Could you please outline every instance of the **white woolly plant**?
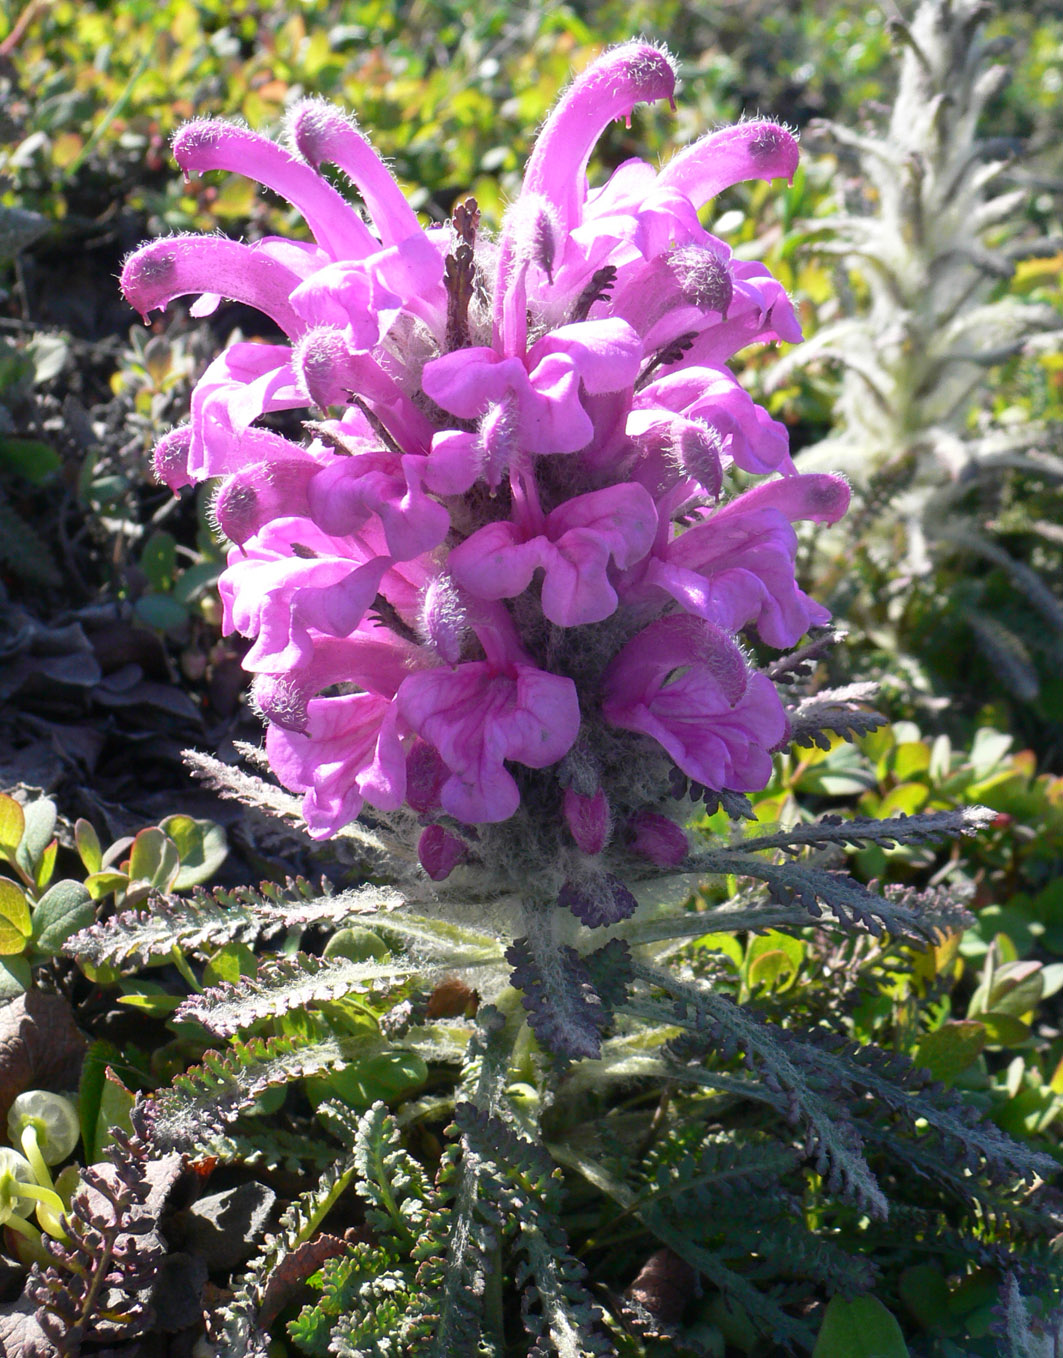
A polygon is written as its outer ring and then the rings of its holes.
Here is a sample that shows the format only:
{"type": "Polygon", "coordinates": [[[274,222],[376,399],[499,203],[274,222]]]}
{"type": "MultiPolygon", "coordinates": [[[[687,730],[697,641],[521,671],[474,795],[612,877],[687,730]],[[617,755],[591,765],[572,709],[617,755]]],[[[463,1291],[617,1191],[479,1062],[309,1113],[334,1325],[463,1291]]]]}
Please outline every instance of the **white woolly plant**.
{"type": "MultiPolygon", "coordinates": [[[[924,0],[910,23],[898,19],[894,26],[902,48],[897,96],[884,134],[859,133],[831,122],[822,126],[837,146],[859,161],[859,180],[838,178],[855,198],[837,215],[816,224],[820,251],[839,255],[847,277],[850,313],[829,324],[775,367],[774,381],[811,360],[835,360],[842,368],[834,431],[796,459],[802,471],[826,466],[847,473],[857,495],[857,510],[847,522],[843,577],[852,589],[853,528],[863,530],[862,548],[875,576],[891,576],[889,621],[899,622],[912,585],[958,554],[999,568],[1051,626],[1049,636],[1063,634],[1063,606],[1037,574],[994,539],[985,510],[975,515],[968,506],[973,491],[982,506],[1001,492],[1000,479],[1020,472],[1050,487],[1063,479],[1059,429],[1030,419],[996,421],[988,408],[991,376],[1009,358],[1058,348],[1060,316],[1052,307],[1026,301],[1007,289],[1019,260],[1058,251],[1059,243],[1029,237],[1025,187],[1006,187],[1015,144],[978,135],[987,104],[1009,80],[1008,68],[991,62],[1007,46],[980,31],[991,6],[980,0],[924,0]]],[[[1038,683],[1023,642],[995,617],[969,606],[964,616],[1018,697],[1036,697],[1038,683]]],[[[821,560],[841,550],[836,533],[815,544],[821,560]]]]}

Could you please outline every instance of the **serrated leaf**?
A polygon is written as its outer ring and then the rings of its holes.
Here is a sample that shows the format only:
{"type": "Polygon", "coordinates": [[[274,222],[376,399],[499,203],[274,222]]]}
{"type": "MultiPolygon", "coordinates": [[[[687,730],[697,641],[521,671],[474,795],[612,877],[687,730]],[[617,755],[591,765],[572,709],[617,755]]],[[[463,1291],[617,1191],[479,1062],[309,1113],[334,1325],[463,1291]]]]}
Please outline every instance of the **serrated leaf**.
{"type": "Polygon", "coordinates": [[[263,883],[260,887],[216,888],[211,894],[195,887],[190,898],[170,897],[155,899],[150,910],[128,910],[69,939],[66,954],[96,964],[110,963],[128,970],[149,965],[153,959],[169,956],[175,945],[186,955],[213,950],[234,939],[245,943],[286,930],[302,930],[317,924],[333,927],[360,916],[380,916],[402,903],[403,898],[389,887],[367,886],[333,894],[302,879],[289,879],[285,884],[263,883]]]}
{"type": "Polygon", "coordinates": [[[173,1086],[156,1094],[145,1110],[153,1138],[166,1149],[202,1145],[255,1101],[267,1089],[362,1062],[376,1055],[384,1045],[382,1038],[372,1033],[355,1037],[328,1037],[318,1040],[279,1038],[232,1040],[223,1055],[211,1050],[204,1054],[202,1064],[191,1068],[174,1078],[173,1086]]]}
{"type": "Polygon", "coordinates": [[[53,885],[37,903],[33,912],[32,936],[35,949],[45,958],[55,955],[70,936],[92,923],[95,911],[90,893],[82,883],[72,880],[61,880],[53,885]]]}

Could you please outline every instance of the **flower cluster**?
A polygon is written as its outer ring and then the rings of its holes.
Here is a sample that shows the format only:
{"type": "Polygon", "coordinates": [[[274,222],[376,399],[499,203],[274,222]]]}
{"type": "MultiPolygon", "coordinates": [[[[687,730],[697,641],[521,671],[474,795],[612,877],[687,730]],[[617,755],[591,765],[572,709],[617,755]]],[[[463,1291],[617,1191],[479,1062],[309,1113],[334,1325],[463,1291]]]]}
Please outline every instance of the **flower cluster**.
{"type": "Polygon", "coordinates": [[[675,803],[691,796],[762,788],[789,724],[772,683],[753,669],[737,635],[748,628],[773,648],[789,647],[828,615],[795,584],[795,520],[836,521],[849,497],[837,477],[795,474],[784,429],[750,399],[725,364],[749,343],[800,338],[788,297],[760,263],[741,261],[700,223],[699,210],[722,189],[743,180],[792,176],[796,141],[778,124],[751,120],[704,137],[657,170],[639,159],[623,163],[600,189],[589,190],[585,168],[601,131],[640,102],[673,98],[674,68],[663,52],[637,41],[606,52],[573,82],[542,129],[497,239],[486,239],[471,199],[444,225],[423,227],[368,141],[338,109],[311,98],[290,109],[287,149],[239,126],[201,119],[177,133],[174,155],[186,173],[220,169],[249,174],[299,208],[314,241],[168,237],[143,246],[124,265],[123,292],[144,316],[182,294],[199,294],[192,313],[206,316],[224,295],[260,309],[285,336],[285,343],[233,343],[208,369],[194,391],[190,423],[166,435],[155,452],[157,474],[172,488],[219,476],[216,521],[233,546],[221,584],[226,627],[254,640],[246,656],[272,767],[285,786],[302,793],[310,832],[327,837],[369,808],[415,827],[422,868],[438,882],[463,861],[486,863],[567,902],[588,925],[620,919],[635,903],[611,869],[634,857],[673,866],[688,852],[675,803]],[[303,447],[271,430],[261,417],[307,407],[316,414],[303,447]],[[370,224],[317,171],[324,162],[338,167],[358,190],[370,224]],[[731,468],[764,479],[729,499],[722,495],[731,468]]]}

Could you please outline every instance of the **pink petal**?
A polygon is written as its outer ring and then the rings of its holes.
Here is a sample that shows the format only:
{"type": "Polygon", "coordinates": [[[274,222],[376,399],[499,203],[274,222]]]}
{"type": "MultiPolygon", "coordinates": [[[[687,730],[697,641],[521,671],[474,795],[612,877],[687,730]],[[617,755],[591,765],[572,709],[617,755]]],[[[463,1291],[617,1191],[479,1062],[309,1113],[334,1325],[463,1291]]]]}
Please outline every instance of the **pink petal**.
{"type": "Polygon", "coordinates": [[[337,166],[351,179],[365,202],[374,225],[385,244],[393,244],[420,233],[420,223],[389,170],[351,120],[338,108],[319,99],[311,98],[293,104],[288,116],[289,132],[300,153],[315,167],[326,161],[337,166]]]}
{"type": "Polygon", "coordinates": [[[680,152],[664,167],[658,178],[659,186],[679,189],[698,209],[728,186],[753,179],[770,180],[781,177],[791,181],[796,168],[799,154],[796,139],[786,128],[770,121],[751,121],[734,125],[709,134],[680,152]]]}
{"type": "Polygon", "coordinates": [[[613,119],[628,117],[637,103],[673,98],[675,79],[673,64],[663,52],[645,43],[631,42],[605,52],[577,77],[555,106],[536,141],[526,167],[522,192],[540,195],[555,205],[562,231],[577,225],[586,193],[585,173],[590,154],[601,133],[613,119]]]}
{"type": "Polygon", "coordinates": [[[173,139],[174,158],[186,173],[220,169],[248,176],[282,196],[299,210],[317,241],[335,258],[349,258],[372,252],[378,246],[355,211],[327,181],[276,143],[239,125],[213,119],[196,119],[181,127],[173,139]]]}
{"type": "Polygon", "coordinates": [[[156,240],[140,248],[126,262],[121,273],[121,288],[129,303],[146,319],[151,311],[165,308],[176,296],[214,292],[246,304],[268,315],[288,336],[296,336],[306,327],[288,300],[301,281],[299,275],[255,247],[214,236],[177,236],[156,240]]]}
{"type": "Polygon", "coordinates": [[[508,759],[539,769],[559,761],[574,742],[579,728],[579,707],[574,683],[568,679],[525,666],[516,666],[510,673],[500,672],[488,662],[467,662],[452,670],[434,670],[412,675],[403,683],[398,696],[399,710],[410,727],[438,750],[451,775],[441,790],[441,803],[446,812],[467,823],[490,823],[508,819],[519,806],[519,789],[503,762],[508,759]]]}

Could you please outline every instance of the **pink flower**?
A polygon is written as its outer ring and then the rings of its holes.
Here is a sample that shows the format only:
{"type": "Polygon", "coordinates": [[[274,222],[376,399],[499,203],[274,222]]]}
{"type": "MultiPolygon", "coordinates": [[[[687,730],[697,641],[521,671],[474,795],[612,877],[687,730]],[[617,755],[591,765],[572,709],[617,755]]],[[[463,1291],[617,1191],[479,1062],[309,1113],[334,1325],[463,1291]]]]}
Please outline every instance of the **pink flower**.
{"type": "Polygon", "coordinates": [[[575,741],[581,719],[574,681],[521,664],[501,667],[489,662],[468,662],[453,670],[424,671],[405,680],[398,694],[398,708],[407,725],[437,750],[450,775],[439,792],[443,810],[470,824],[504,821],[514,814],[521,798],[517,784],[505,765],[507,759],[539,770],[558,762],[575,741]]]}
{"type": "Polygon", "coordinates": [[[564,880],[559,900],[589,926],[614,923],[636,908],[615,869],[681,864],[687,841],[675,815],[676,776],[720,791],[762,788],[788,723],[772,683],[751,668],[736,638],[751,626],[769,646],[789,646],[828,615],[795,582],[796,521],[835,522],[848,497],[837,478],[796,476],[783,427],[755,402],[725,365],[747,343],[800,337],[791,303],[762,264],[739,260],[700,221],[706,203],[736,182],[793,177],[797,145],[787,129],[761,119],[713,132],[658,167],[631,159],[593,189],[586,170],[601,131],[645,101],[673,100],[674,63],[654,45],[633,41],[606,52],[570,84],[533,144],[522,188],[490,240],[470,199],[445,224],[423,226],[380,157],[344,113],[315,98],[295,102],[286,119],[287,146],[218,120],[193,120],[174,139],[175,156],[187,174],[224,170],[253,176],[304,215],[312,241],[179,236],[150,242],[124,263],[121,286],[142,315],[188,294],[194,315],[208,315],[224,296],[258,309],[283,339],[232,343],[195,385],[189,424],[164,436],[154,453],[158,477],[173,490],[216,477],[215,520],[233,545],[220,585],[226,629],[243,634],[272,769],[302,800],[312,834],[332,835],[369,805],[437,882],[463,860],[524,892],[564,880]],[[270,417],[302,411],[307,439],[275,433],[270,417]],[[350,203],[320,171],[335,165],[362,202],[350,203]],[[735,496],[732,471],[764,479],[735,496]]]}
{"type": "Polygon", "coordinates": [[[658,521],[652,499],[640,485],[624,484],[568,499],[544,519],[541,533],[526,532],[509,520],[483,526],[450,553],[450,567],[457,583],[484,600],[514,597],[527,588],[537,568],[543,568],[542,605],[544,616],[564,627],[600,621],[614,613],[618,600],[607,571],[611,560],[622,569],[642,559],[653,543],[658,521]]]}
{"type": "Polygon", "coordinates": [[[272,724],[267,731],[266,749],[271,765],[281,782],[292,791],[304,792],[303,813],[312,835],[325,838],[358,817],[366,800],[381,810],[397,810],[405,795],[405,762],[397,728],[398,714],[394,704],[378,695],[363,693],[331,698],[315,698],[308,705],[308,725],[305,732],[297,732],[272,724]]]}
{"type": "Polygon", "coordinates": [[[764,787],[772,773],[770,752],[787,736],[788,722],[773,685],[762,675],[748,671],[740,651],[722,632],[697,618],[671,615],[648,626],[627,644],[609,667],[603,679],[602,713],[611,725],[649,735],[665,749],[682,772],[711,788],[750,791],[764,787]]]}

